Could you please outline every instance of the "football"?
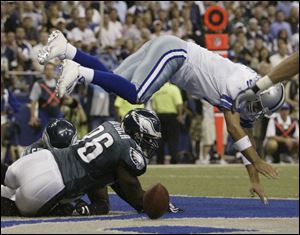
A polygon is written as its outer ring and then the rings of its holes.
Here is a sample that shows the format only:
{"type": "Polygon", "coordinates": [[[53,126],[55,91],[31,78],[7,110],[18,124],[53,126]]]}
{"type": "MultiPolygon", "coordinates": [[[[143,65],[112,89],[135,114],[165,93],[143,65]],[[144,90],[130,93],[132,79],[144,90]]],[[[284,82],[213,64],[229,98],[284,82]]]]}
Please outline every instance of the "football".
{"type": "Polygon", "coordinates": [[[158,183],[153,186],[145,192],[143,199],[143,207],[145,212],[151,220],[152,219],[156,219],[160,217],[166,212],[168,211],[169,205],[169,194],[167,190],[162,184],[158,183]]]}

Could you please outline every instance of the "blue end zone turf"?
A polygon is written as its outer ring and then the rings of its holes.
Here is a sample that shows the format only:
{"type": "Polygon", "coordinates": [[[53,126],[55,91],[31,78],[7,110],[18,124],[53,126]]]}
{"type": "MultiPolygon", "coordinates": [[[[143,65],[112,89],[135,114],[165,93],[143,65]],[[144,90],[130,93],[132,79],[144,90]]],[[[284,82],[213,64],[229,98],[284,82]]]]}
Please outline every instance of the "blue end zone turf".
{"type": "Polygon", "coordinates": [[[116,231],[129,232],[150,233],[157,233],[159,230],[159,233],[164,234],[190,234],[205,233],[203,234],[212,233],[231,233],[236,232],[234,233],[243,232],[255,232],[258,230],[250,230],[234,229],[220,228],[208,227],[188,226],[145,226],[143,227],[134,227],[114,228],[113,231],[118,230],[116,231]]]}
{"type": "MultiPolygon", "coordinates": [[[[175,204],[178,207],[184,209],[184,212],[176,214],[165,214],[163,218],[171,218],[194,217],[202,218],[217,217],[228,217],[232,218],[253,217],[299,217],[299,200],[270,199],[268,205],[265,205],[258,199],[217,198],[199,197],[171,196],[171,202],[175,204]]],[[[114,211],[134,211],[128,204],[121,200],[116,195],[111,195],[110,199],[111,203],[111,209],[114,211]]]]}
{"type": "MultiPolygon", "coordinates": [[[[175,214],[169,213],[165,214],[161,219],[172,218],[215,218],[220,217],[235,218],[258,217],[274,218],[275,217],[284,217],[295,218],[299,217],[299,200],[269,199],[269,205],[264,205],[257,199],[245,199],[223,198],[192,197],[176,196],[172,196],[171,201],[177,206],[185,210],[183,212],[175,214]]],[[[50,223],[75,222],[87,221],[104,220],[127,219],[142,218],[146,218],[146,214],[139,214],[135,212],[136,211],[114,194],[110,194],[111,211],[115,211],[128,212],[123,215],[117,214],[119,215],[100,216],[88,217],[57,218],[41,219],[37,218],[22,220],[1,220],[1,228],[14,226],[24,224],[36,224],[46,222],[50,223]]],[[[187,226],[179,226],[179,229],[185,230],[187,226]]],[[[218,229],[216,228],[208,228],[202,227],[204,229],[218,229]]],[[[151,227],[142,227],[147,229],[151,230],[151,227]]],[[[191,227],[199,229],[200,227],[191,227]]],[[[227,233],[232,231],[223,231],[227,233]]],[[[212,232],[219,232],[215,230],[212,232]]]]}

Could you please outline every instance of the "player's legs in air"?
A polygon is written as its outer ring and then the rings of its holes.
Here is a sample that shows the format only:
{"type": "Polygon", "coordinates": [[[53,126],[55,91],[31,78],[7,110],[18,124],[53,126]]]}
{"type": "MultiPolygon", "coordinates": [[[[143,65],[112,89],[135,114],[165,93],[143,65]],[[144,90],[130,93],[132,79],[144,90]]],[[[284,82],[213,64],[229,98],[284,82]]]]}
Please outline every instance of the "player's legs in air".
{"type": "Polygon", "coordinates": [[[60,31],[54,31],[49,37],[48,44],[39,54],[38,59],[41,64],[55,57],[65,58],[63,65],[59,83],[59,87],[58,91],[60,96],[71,92],[80,78],[84,77],[85,81],[100,86],[109,92],[113,92],[132,103],[145,103],[152,95],[156,91],[178,71],[184,62],[186,57],[186,43],[177,37],[171,36],[163,36],[149,41],[135,53],[127,58],[114,72],[107,70],[103,64],[95,58],[77,49],[68,42],[60,31]]]}

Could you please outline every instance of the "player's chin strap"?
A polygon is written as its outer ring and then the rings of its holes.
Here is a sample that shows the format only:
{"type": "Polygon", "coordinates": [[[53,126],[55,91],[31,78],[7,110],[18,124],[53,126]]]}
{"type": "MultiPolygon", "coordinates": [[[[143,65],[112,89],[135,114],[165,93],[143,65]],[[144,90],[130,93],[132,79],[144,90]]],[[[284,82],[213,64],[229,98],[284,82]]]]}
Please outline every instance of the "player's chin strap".
{"type": "Polygon", "coordinates": [[[184,210],[175,206],[175,205],[170,202],[169,203],[169,207],[168,212],[173,213],[183,212],[184,210]]]}

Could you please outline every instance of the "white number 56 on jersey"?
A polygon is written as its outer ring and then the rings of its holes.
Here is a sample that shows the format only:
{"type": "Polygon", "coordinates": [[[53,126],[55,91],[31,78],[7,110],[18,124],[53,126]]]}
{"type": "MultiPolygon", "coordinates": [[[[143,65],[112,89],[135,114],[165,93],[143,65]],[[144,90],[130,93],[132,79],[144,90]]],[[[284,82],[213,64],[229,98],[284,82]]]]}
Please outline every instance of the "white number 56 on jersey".
{"type": "Polygon", "coordinates": [[[101,133],[104,129],[104,127],[103,126],[99,126],[99,127],[85,136],[83,140],[90,139],[92,139],[90,141],[86,142],[84,146],[78,149],[77,152],[83,161],[87,163],[91,162],[93,160],[102,154],[104,147],[108,148],[114,143],[114,139],[113,138],[109,133],[105,133],[101,134],[101,133]],[[94,146],[94,150],[90,153],[86,154],[88,148],[94,146]]]}

